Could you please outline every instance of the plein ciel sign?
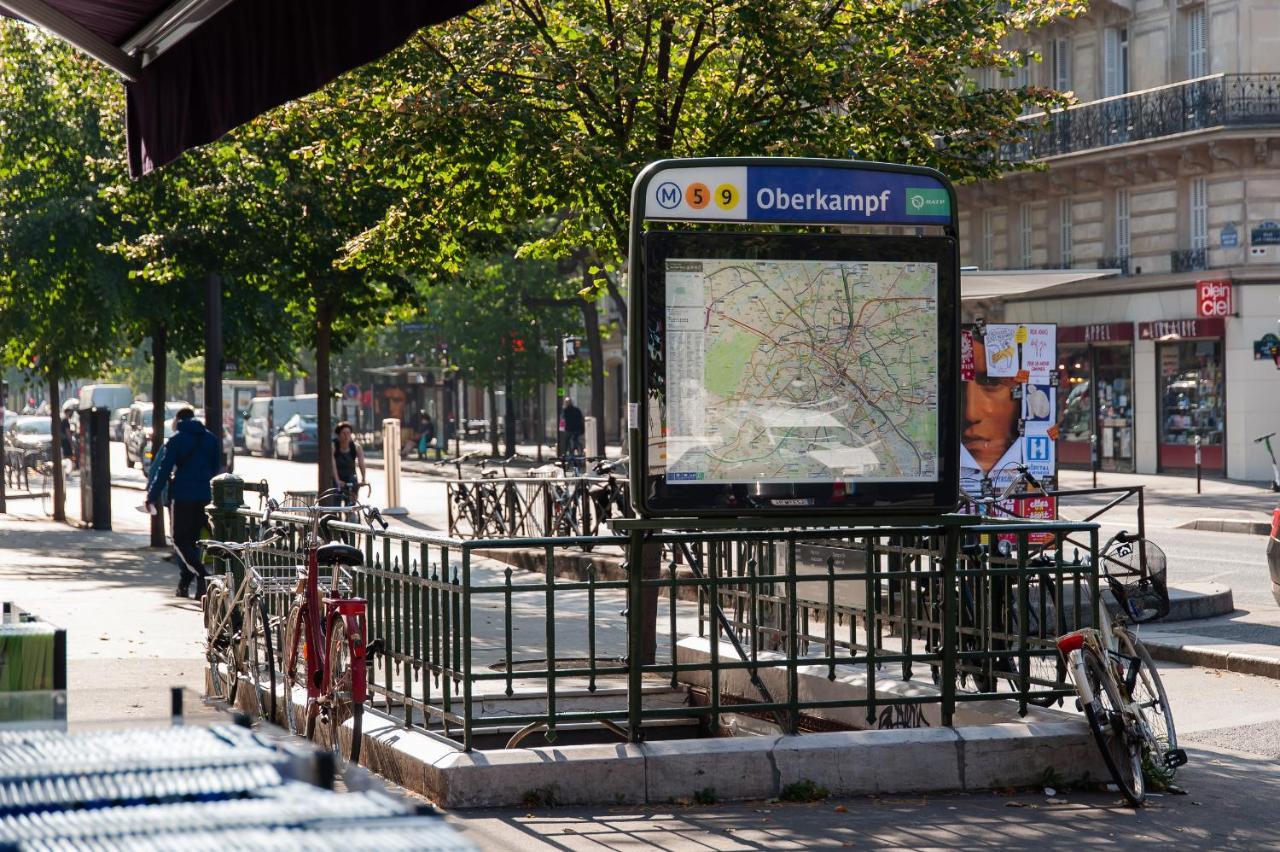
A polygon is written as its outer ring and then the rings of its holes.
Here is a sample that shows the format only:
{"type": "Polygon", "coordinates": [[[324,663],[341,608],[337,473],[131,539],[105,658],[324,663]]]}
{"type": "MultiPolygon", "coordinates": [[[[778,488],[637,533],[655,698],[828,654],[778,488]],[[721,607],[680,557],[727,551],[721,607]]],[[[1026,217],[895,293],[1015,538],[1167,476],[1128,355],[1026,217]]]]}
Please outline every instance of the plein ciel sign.
{"type": "Polygon", "coordinates": [[[957,496],[957,402],[959,273],[954,192],[945,177],[931,169],[849,161],[772,158],[719,158],[654,162],[641,173],[633,188],[629,269],[633,478],[638,509],[647,516],[811,514],[814,510],[930,513],[954,510],[957,496]],[[825,227],[840,225],[909,226],[854,234],[825,227]]]}

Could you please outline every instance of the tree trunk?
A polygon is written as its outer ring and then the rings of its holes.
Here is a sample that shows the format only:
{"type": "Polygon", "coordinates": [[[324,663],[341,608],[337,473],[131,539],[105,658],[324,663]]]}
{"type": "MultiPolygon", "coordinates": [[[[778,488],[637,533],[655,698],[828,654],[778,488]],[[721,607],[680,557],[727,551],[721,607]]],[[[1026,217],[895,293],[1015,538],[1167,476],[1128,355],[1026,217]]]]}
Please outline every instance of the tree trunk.
{"type": "Polygon", "coordinates": [[[320,300],[317,306],[316,367],[318,454],[318,492],[323,493],[333,487],[332,474],[332,453],[330,441],[332,434],[330,387],[330,358],[332,307],[326,300],[320,300]]]}
{"type": "Polygon", "coordinates": [[[490,416],[489,433],[491,456],[498,457],[498,436],[497,429],[498,417],[496,405],[496,388],[491,384],[487,388],[488,394],[490,416]]]}
{"type": "Polygon", "coordinates": [[[591,414],[595,419],[596,448],[601,455],[605,455],[605,422],[604,418],[605,394],[604,363],[598,311],[595,300],[583,299],[582,311],[591,364],[591,414]]]}
{"type": "MultiPolygon", "coordinates": [[[[152,390],[151,394],[153,407],[152,418],[153,426],[158,423],[160,428],[153,428],[151,443],[152,459],[156,458],[163,443],[163,426],[165,414],[165,400],[167,396],[167,329],[163,324],[157,324],[152,330],[152,353],[153,367],[152,390]]],[[[164,506],[157,506],[155,515],[151,516],[150,527],[150,546],[163,548],[167,544],[165,531],[164,506]]]]}
{"type": "Polygon", "coordinates": [[[53,487],[52,520],[62,522],[66,520],[65,505],[65,486],[63,474],[61,436],[61,413],[59,397],[59,378],[55,375],[49,377],[50,405],[50,414],[52,426],[51,452],[53,487]]]}

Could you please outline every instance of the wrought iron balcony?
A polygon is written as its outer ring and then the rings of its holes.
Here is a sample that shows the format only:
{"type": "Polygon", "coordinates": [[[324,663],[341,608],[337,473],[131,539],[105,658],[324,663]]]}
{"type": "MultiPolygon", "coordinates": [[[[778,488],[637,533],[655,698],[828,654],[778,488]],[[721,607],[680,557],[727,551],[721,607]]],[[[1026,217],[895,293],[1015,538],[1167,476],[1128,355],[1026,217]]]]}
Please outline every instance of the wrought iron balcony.
{"type": "Polygon", "coordinates": [[[1130,259],[1128,255],[1122,255],[1120,256],[1099,258],[1097,266],[1098,269],[1118,269],[1121,275],[1125,276],[1129,275],[1129,265],[1130,259]]]}
{"type": "Polygon", "coordinates": [[[1027,124],[1027,137],[1024,142],[1004,147],[1000,155],[1006,160],[1018,162],[1057,156],[1217,127],[1280,127],[1280,73],[1272,74],[1235,74],[1210,76],[1081,104],[1048,114],[1038,113],[1021,119],[1027,124]]]}
{"type": "Polygon", "coordinates": [[[1204,270],[1208,268],[1208,249],[1202,248],[1176,250],[1171,253],[1171,271],[1175,273],[1204,270]]]}

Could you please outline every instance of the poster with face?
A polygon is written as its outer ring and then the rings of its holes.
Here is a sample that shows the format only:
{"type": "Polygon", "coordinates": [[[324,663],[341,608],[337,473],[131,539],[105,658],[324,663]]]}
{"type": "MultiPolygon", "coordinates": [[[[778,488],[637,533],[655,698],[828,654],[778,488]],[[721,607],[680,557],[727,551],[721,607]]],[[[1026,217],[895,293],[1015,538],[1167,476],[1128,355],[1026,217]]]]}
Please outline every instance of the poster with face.
{"type": "MultiPolygon", "coordinates": [[[[1022,462],[1022,451],[1018,440],[1022,410],[1021,402],[1015,394],[1018,385],[1013,375],[1001,376],[991,374],[986,341],[991,339],[989,335],[984,338],[972,337],[973,353],[973,379],[961,383],[962,408],[961,429],[961,486],[968,494],[977,495],[982,492],[984,479],[997,490],[1008,484],[1017,474],[1013,464],[1022,462]]],[[[1011,326],[1007,344],[1013,345],[1011,326]]]]}
{"type": "Polygon", "coordinates": [[[987,375],[993,378],[1015,377],[1019,370],[1018,350],[1015,336],[1017,327],[1012,325],[986,325],[983,343],[985,350],[986,365],[985,370],[987,375]]]}

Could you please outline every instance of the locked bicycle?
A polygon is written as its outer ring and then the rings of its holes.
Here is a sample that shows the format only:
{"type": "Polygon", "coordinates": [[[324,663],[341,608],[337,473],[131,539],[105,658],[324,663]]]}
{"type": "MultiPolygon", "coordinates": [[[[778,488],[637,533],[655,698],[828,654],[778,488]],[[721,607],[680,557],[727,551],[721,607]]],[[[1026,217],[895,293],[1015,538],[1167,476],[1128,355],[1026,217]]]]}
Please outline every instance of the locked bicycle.
{"type": "Polygon", "coordinates": [[[1082,709],[1109,773],[1129,803],[1136,807],[1144,804],[1149,778],[1168,785],[1179,767],[1187,762],[1186,752],[1178,747],[1174,722],[1165,687],[1150,655],[1132,627],[1167,616],[1169,605],[1164,553],[1152,543],[1122,531],[1108,541],[1100,554],[1100,571],[1118,606],[1118,616],[1113,620],[1106,606],[1098,606],[1097,626],[1078,629],[1060,637],[1056,643],[1076,687],[1082,709]]]}
{"type": "Polygon", "coordinates": [[[337,517],[356,512],[370,528],[375,523],[388,527],[376,507],[358,504],[329,505],[337,491],[322,493],[315,505],[281,506],[270,500],[263,525],[269,525],[272,514],[306,521],[301,543],[304,560],[287,620],[282,650],[285,714],[290,732],[315,740],[338,757],[356,765],[360,755],[363,708],[367,695],[368,665],[366,601],[354,595],[350,569],[363,565],[363,551],[351,544],[333,540],[330,524],[337,517]],[[326,590],[321,590],[321,567],[331,569],[326,590]],[[305,690],[305,700],[299,703],[297,690],[305,690]]]}

